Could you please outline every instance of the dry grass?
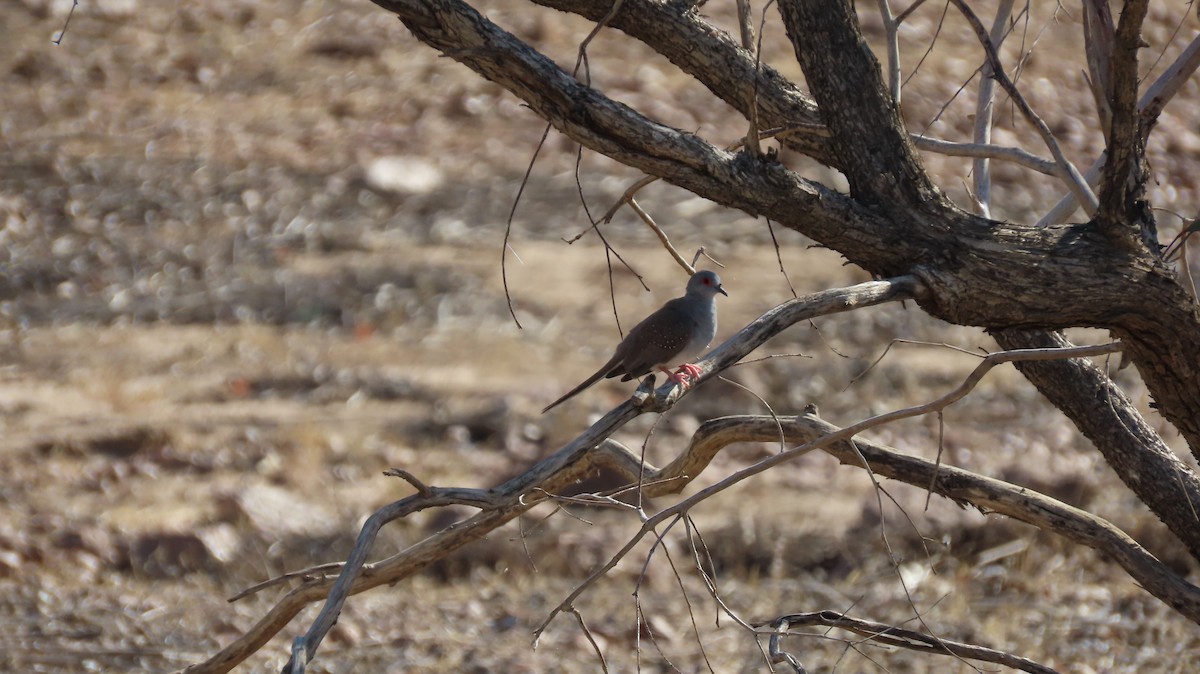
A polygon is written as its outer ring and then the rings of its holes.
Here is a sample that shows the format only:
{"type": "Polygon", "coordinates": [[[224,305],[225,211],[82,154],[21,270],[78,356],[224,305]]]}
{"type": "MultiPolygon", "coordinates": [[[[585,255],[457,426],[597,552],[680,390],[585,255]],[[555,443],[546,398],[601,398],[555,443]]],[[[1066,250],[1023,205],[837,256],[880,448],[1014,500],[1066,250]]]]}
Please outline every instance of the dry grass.
{"type": "MultiPolygon", "coordinates": [[[[586,221],[575,197],[571,145],[552,135],[515,222],[509,282],[524,331],[509,320],[498,264],[503,221],[542,126],[507,94],[417,44],[392,17],[365,2],[81,4],[62,47],[49,44],[66,3],[9,2],[0,39],[0,300],[0,670],[49,672],[171,670],[202,660],[254,621],[269,607],[271,593],[231,605],[223,599],[271,574],[341,558],[365,514],[409,490],[379,472],[398,465],[437,485],[490,486],[549,452],[629,387],[600,386],[546,418],[535,411],[589,371],[615,341],[604,254],[593,237],[565,246],[586,221]],[[434,181],[399,192],[376,189],[370,169],[381,156],[420,160],[415,176],[434,181]]],[[[906,596],[880,539],[880,514],[865,476],[813,455],[730,491],[695,512],[728,602],[747,619],[821,608],[849,609],[877,621],[910,622],[915,607],[936,633],[1017,652],[1068,672],[1183,672],[1198,658],[1199,633],[1095,555],[1029,529],[934,502],[925,513],[922,493],[889,485],[928,543],[890,505],[882,515],[912,598],[906,596]]],[[[587,571],[612,553],[637,524],[616,512],[536,513],[417,578],[354,598],[321,652],[314,671],[585,671],[599,668],[578,627],[561,619],[532,651],[529,633],[587,571]]],[[[904,346],[852,384],[894,337],[990,348],[981,332],[931,322],[913,307],[896,306],[798,326],[769,345],[772,352],[809,354],[739,367],[732,376],[787,411],[815,401],[830,420],[844,423],[942,393],[972,366],[970,358],[932,347],[904,346]]],[[[1111,518],[1185,573],[1195,567],[1066,422],[1012,371],[1003,371],[946,415],[946,461],[1043,490],[1111,518]]],[[[700,636],[694,634],[683,592],[660,550],[642,584],[641,667],[653,671],[744,671],[764,670],[755,641],[716,613],[689,567],[682,539],[666,546],[681,573],[700,636]]],[[[656,184],[642,198],[683,251],[706,245],[725,265],[722,335],[789,296],[762,223],[656,184]]],[[[593,77],[621,99],[724,145],[745,129],[695,84],[618,34],[605,33],[593,47],[593,77]]],[[[1025,90],[1081,162],[1099,147],[1071,53],[1077,19],[1060,14],[1022,77],[1025,90]]],[[[1193,81],[1155,136],[1155,205],[1182,210],[1194,206],[1199,145],[1189,114],[1200,96],[1193,81]]],[[[579,603],[614,672],[634,670],[638,638],[632,598],[645,549],[579,603]]],[[[676,291],[682,278],[635,220],[625,213],[609,234],[655,291],[646,295],[626,271],[615,274],[624,326],[676,291]]],[[[923,127],[975,66],[975,52],[953,25],[913,82],[904,112],[923,127]]],[[[714,381],[686,401],[655,434],[648,453],[659,462],[678,448],[698,417],[762,409],[752,395],[714,381]]],[[[488,14],[566,64],[589,27],[583,21],[505,1],[488,14]]],[[[779,232],[788,269],[800,292],[863,280],[862,274],[790,232],[779,232]]],[[[997,167],[1001,213],[1021,219],[1057,192],[1050,181],[997,167]]],[[[790,644],[817,671],[879,671],[839,641],[816,636],[790,644]]],[[[606,206],[637,176],[589,155],[582,176],[593,212],[606,206]]],[[[936,453],[937,423],[924,419],[883,429],[875,438],[926,456],[936,453]]],[[[378,555],[397,550],[451,521],[443,514],[424,514],[388,528],[378,555]]],[[[859,647],[892,672],[971,671],[961,663],[877,650],[859,647]]],[[[242,669],[274,670],[310,612],[242,669]]],[[[910,69],[939,14],[930,6],[914,17],[904,64],[910,69]]],[[[717,458],[701,485],[774,449],[746,446],[717,458]]],[[[930,156],[927,163],[957,199],[968,164],[930,156]]],[[[765,55],[787,74],[799,76],[780,34],[768,33],[765,55]]],[[[929,128],[939,136],[960,138],[966,97],[929,128]]],[[[650,421],[638,420],[623,439],[639,445],[650,421]]],[[[1168,19],[1155,15],[1150,41],[1161,45],[1168,19]]],[[[1038,6],[1025,44],[1050,17],[1038,6]]],[[[732,8],[704,7],[726,26],[732,8]]],[[[1146,401],[1132,372],[1117,376],[1146,401]]]]}

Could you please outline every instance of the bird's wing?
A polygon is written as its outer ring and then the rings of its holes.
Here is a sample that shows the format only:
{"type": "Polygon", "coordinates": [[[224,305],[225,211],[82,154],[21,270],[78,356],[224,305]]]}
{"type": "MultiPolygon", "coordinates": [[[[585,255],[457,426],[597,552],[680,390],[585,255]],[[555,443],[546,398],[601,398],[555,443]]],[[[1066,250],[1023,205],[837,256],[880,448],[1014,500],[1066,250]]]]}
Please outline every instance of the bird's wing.
{"type": "Polygon", "coordinates": [[[616,356],[620,356],[623,368],[606,376],[623,375],[622,382],[647,374],[656,366],[669,363],[688,346],[695,332],[696,320],[686,309],[682,297],[671,300],[634,327],[618,347],[616,356]]]}

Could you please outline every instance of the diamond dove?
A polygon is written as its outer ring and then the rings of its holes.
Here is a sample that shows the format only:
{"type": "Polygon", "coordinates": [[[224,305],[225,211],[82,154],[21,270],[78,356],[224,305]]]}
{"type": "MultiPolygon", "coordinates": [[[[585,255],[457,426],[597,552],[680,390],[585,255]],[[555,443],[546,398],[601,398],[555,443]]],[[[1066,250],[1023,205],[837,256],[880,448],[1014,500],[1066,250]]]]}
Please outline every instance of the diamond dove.
{"type": "Polygon", "coordinates": [[[632,328],[616,348],[613,357],[590,377],[544,409],[544,413],[589,387],[603,377],[610,378],[622,375],[622,382],[646,375],[656,368],[668,373],[670,380],[686,386],[699,377],[699,369],[687,361],[703,352],[716,334],[717,322],[715,298],[717,294],[727,295],[716,272],[700,271],[690,277],[683,296],[671,300],[632,328]],[[673,373],[667,366],[679,361],[684,361],[673,373]]]}

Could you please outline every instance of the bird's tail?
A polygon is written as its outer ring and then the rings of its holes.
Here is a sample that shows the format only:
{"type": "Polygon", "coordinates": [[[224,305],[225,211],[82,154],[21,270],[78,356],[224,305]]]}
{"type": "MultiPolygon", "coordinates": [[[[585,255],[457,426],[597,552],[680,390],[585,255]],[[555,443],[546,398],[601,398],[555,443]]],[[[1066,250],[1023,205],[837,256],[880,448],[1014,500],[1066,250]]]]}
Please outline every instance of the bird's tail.
{"type": "Polygon", "coordinates": [[[552,403],[545,407],[542,411],[543,414],[576,395],[593,384],[601,378],[609,374],[613,369],[619,365],[619,360],[615,357],[599,370],[583,382],[552,403]]]}

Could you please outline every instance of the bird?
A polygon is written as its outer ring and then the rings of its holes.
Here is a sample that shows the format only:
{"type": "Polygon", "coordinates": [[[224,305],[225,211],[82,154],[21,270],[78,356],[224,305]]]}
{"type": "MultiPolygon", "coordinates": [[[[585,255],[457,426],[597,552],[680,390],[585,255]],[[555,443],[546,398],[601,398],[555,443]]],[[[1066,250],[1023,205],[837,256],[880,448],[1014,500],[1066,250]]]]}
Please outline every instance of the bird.
{"type": "Polygon", "coordinates": [[[669,380],[686,386],[699,377],[699,369],[686,361],[703,352],[716,334],[717,320],[715,300],[717,293],[728,296],[717,273],[707,270],[694,273],[689,279],[684,296],[670,300],[633,327],[617,346],[613,355],[600,369],[580,384],[542,410],[543,414],[576,395],[602,378],[610,378],[623,375],[621,381],[628,381],[646,374],[657,368],[669,375],[669,380]],[[684,361],[673,373],[667,366],[679,361],[684,361]]]}

